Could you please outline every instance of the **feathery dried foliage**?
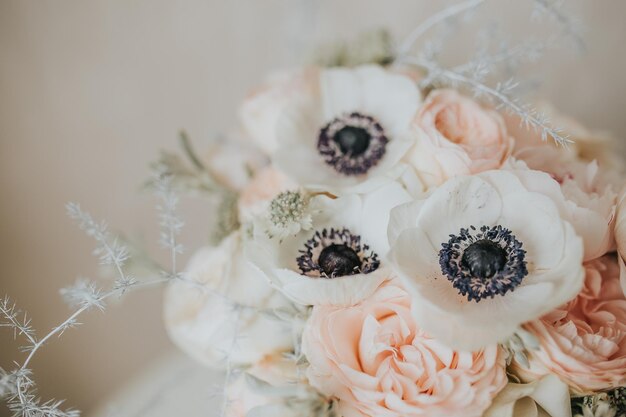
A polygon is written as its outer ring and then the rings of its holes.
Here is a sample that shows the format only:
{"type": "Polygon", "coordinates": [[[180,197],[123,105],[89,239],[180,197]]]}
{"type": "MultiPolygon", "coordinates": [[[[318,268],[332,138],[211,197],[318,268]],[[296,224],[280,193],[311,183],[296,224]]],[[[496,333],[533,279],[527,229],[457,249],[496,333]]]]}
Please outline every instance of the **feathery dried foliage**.
{"type": "Polygon", "coordinates": [[[158,177],[162,175],[171,179],[171,187],[182,193],[196,195],[211,195],[222,190],[222,185],[214,179],[194,150],[188,135],[185,131],[181,131],[179,135],[179,143],[182,151],[182,155],[168,151],[161,151],[159,159],[150,165],[152,171],[160,175],[153,176],[145,185],[150,189],[156,186],[158,181],[158,177]]]}
{"type": "Polygon", "coordinates": [[[68,216],[77,222],[80,228],[97,243],[94,253],[102,265],[112,266],[116,272],[117,276],[110,289],[106,290],[83,278],[79,279],[73,285],[59,291],[63,298],[74,310],[71,315],[51,330],[43,338],[38,339],[29,319],[7,296],[0,302],[0,326],[12,329],[15,337],[23,336],[28,343],[20,349],[28,354],[22,364],[18,363],[15,371],[8,372],[0,369],[0,398],[4,399],[14,416],[31,417],[76,417],[80,415],[79,411],[72,409],[62,409],[63,401],[53,400],[43,400],[39,398],[29,365],[37,352],[55,336],[61,336],[65,331],[78,325],[78,317],[86,311],[95,308],[103,311],[109,298],[123,295],[127,290],[165,283],[178,276],[176,269],[176,256],[182,252],[182,246],[177,242],[183,223],[176,213],[178,198],[172,187],[171,176],[160,173],[154,181],[156,195],[159,199],[158,209],[161,229],[161,242],[171,253],[171,270],[162,273],[162,278],[139,282],[125,272],[125,263],[129,260],[130,252],[124,243],[109,232],[106,222],[96,220],[76,203],[68,203],[67,208],[68,216]]]}
{"type": "MultiPolygon", "coordinates": [[[[565,146],[572,142],[560,127],[553,126],[546,115],[520,99],[519,81],[511,77],[504,81],[489,83],[488,78],[500,69],[505,73],[512,74],[514,68],[525,62],[534,62],[548,49],[554,48],[563,37],[573,39],[578,46],[582,47],[581,27],[578,21],[563,10],[563,1],[533,0],[533,9],[531,19],[538,22],[548,20],[553,26],[557,26],[558,34],[542,40],[528,39],[512,46],[501,40],[492,53],[490,46],[491,39],[502,39],[502,36],[491,36],[489,27],[479,35],[477,53],[465,63],[451,67],[444,66],[438,59],[445,42],[439,38],[430,38],[424,42],[424,46],[419,53],[412,53],[417,41],[435,27],[447,25],[452,20],[486,5],[487,0],[469,0],[449,6],[420,24],[399,46],[396,63],[413,65],[425,73],[425,77],[420,83],[420,87],[426,91],[434,87],[447,86],[465,90],[492,105],[497,109],[516,115],[523,125],[540,133],[543,140],[552,139],[555,143],[565,146]]],[[[444,31],[444,36],[449,36],[449,31],[444,31]]],[[[455,25],[455,30],[459,29],[460,25],[455,25]]]]}
{"type": "MultiPolygon", "coordinates": [[[[8,296],[5,296],[0,303],[0,315],[2,319],[0,322],[0,327],[7,327],[13,330],[14,337],[23,336],[29,341],[29,346],[33,346],[37,343],[37,339],[34,328],[32,326],[31,321],[26,312],[22,312],[8,296]]],[[[27,350],[28,346],[23,348],[27,350]]]]}

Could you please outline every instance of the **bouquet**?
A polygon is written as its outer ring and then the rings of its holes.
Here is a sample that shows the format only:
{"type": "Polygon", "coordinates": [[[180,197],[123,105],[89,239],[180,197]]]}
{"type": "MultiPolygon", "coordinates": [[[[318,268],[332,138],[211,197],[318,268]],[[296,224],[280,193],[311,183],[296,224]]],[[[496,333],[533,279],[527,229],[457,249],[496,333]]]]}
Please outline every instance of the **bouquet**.
{"type": "MultiPolygon", "coordinates": [[[[394,48],[386,32],[371,33],[354,42],[326,49],[317,64],[276,73],[246,98],[240,109],[241,129],[230,140],[214,146],[206,156],[198,156],[183,135],[188,162],[173,154],[163,154],[151,184],[160,198],[164,245],[172,251],[171,270],[158,281],[167,283],[164,305],[164,322],[173,342],[203,365],[225,370],[220,416],[324,417],[477,416],[498,417],[563,416],[610,417],[626,415],[626,213],[622,160],[616,155],[613,139],[589,130],[546,105],[537,111],[512,98],[513,81],[490,87],[484,80],[490,66],[530,55],[534,45],[508,49],[452,69],[439,64],[432,50],[408,54],[417,38],[433,25],[480,4],[473,0],[447,10],[414,32],[403,47],[394,48]],[[175,213],[179,192],[220,196],[215,244],[197,249],[182,271],[176,269],[176,256],[182,249],[176,238],[183,222],[175,213]]],[[[77,205],[69,205],[70,214],[98,241],[102,261],[119,269],[118,282],[105,294],[84,281],[63,293],[83,309],[101,305],[104,298],[140,284],[125,271],[131,252],[77,205]]],[[[60,404],[39,402],[30,390],[34,385],[27,372],[27,364],[3,377],[18,384],[6,390],[16,414],[60,404]]],[[[19,322],[13,327],[30,337],[30,329],[19,322]]],[[[32,353],[42,345],[34,338],[32,353]]]]}

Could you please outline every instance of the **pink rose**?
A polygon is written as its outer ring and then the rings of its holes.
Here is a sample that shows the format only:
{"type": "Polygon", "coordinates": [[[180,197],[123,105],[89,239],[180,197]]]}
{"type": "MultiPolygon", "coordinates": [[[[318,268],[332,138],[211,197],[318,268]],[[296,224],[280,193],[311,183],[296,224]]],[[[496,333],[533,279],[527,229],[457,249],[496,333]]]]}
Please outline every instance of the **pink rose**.
{"type": "Polygon", "coordinates": [[[413,125],[416,135],[416,144],[408,155],[408,160],[415,168],[418,176],[427,186],[438,185],[453,176],[471,174],[499,168],[510,154],[514,144],[513,139],[508,135],[503,119],[497,112],[483,108],[476,102],[452,90],[435,90],[430,94],[417,116],[413,125]]]}
{"type": "Polygon", "coordinates": [[[507,383],[503,356],[495,345],[474,353],[453,351],[425,334],[416,325],[411,313],[411,298],[398,282],[393,281],[378,289],[372,296],[355,306],[347,308],[328,306],[315,306],[303,335],[303,350],[310,363],[307,373],[310,383],[322,393],[339,399],[339,415],[350,417],[470,416],[480,416],[490,405],[494,397],[507,383]]]}
{"type": "Polygon", "coordinates": [[[615,240],[613,230],[617,196],[614,190],[615,186],[606,176],[606,171],[599,171],[597,162],[588,163],[573,159],[564,150],[546,146],[529,148],[509,160],[502,169],[515,171],[522,181],[531,189],[547,195],[556,202],[563,217],[573,225],[577,233],[583,240],[585,252],[583,260],[588,261],[599,257],[615,249],[615,240]],[[538,180],[547,173],[555,180],[550,183],[538,180]]]}
{"type": "Polygon", "coordinates": [[[540,343],[540,349],[529,353],[530,368],[526,369],[517,363],[518,374],[525,380],[531,380],[550,373],[554,373],[567,383],[573,392],[579,394],[621,386],[626,383],[626,299],[620,287],[618,262],[615,255],[608,255],[586,263],[586,279],[584,288],[576,298],[538,320],[529,323],[525,326],[527,330],[535,335],[540,343]]]}

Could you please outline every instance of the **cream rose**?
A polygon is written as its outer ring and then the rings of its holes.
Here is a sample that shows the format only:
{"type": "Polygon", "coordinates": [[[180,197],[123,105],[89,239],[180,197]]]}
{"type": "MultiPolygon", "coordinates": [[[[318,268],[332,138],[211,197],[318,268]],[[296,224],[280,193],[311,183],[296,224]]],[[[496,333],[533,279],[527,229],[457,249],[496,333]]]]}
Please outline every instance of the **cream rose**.
{"type": "Polygon", "coordinates": [[[244,374],[240,375],[226,387],[227,407],[225,417],[308,417],[312,416],[331,417],[329,402],[323,398],[309,385],[293,359],[286,358],[282,355],[274,355],[268,357],[248,368],[244,374]],[[328,411],[327,415],[324,411],[328,411]]]}
{"type": "Polygon", "coordinates": [[[234,135],[214,143],[210,146],[202,161],[211,175],[220,185],[233,190],[241,190],[250,180],[250,172],[256,172],[260,170],[268,164],[267,157],[259,153],[254,147],[249,144],[244,142],[239,136],[234,135]]]}
{"type": "Polygon", "coordinates": [[[313,94],[317,85],[319,69],[315,68],[304,68],[300,69],[279,71],[271,75],[264,84],[250,93],[243,102],[239,111],[240,120],[245,130],[257,147],[270,156],[277,148],[277,123],[286,106],[294,100],[313,94]]]}
{"type": "Polygon", "coordinates": [[[166,328],[172,340],[186,353],[208,366],[223,367],[226,357],[233,365],[244,365],[258,362],[267,355],[292,349],[292,333],[290,327],[263,314],[258,310],[287,307],[291,304],[270,286],[264,276],[244,259],[240,233],[234,233],[222,241],[219,247],[200,249],[191,259],[183,275],[184,279],[174,281],[166,290],[164,304],[164,316],[166,328]]]}
{"type": "Polygon", "coordinates": [[[453,90],[434,90],[428,97],[413,123],[413,127],[416,138],[416,143],[405,159],[413,166],[418,177],[428,186],[439,185],[449,178],[460,175],[478,173],[486,170],[499,168],[511,153],[513,146],[513,140],[507,132],[503,119],[497,112],[486,109],[472,99],[463,96],[453,90]]]}
{"type": "Polygon", "coordinates": [[[567,385],[562,382],[554,375],[548,375],[540,379],[527,384],[522,384],[510,382],[498,395],[494,400],[490,408],[485,412],[484,417],[571,417],[571,412],[570,397],[567,385]]]}
{"type": "Polygon", "coordinates": [[[531,380],[550,373],[556,374],[569,385],[574,393],[578,394],[618,387],[626,384],[626,298],[620,288],[618,263],[615,255],[607,255],[586,264],[586,278],[584,288],[576,298],[542,317],[525,325],[526,330],[532,333],[540,341],[540,350],[531,351],[529,357],[529,370],[517,363],[516,368],[520,376],[525,380],[531,380]]]}
{"type": "Polygon", "coordinates": [[[310,383],[324,394],[338,398],[338,413],[345,417],[377,417],[448,416],[478,417],[488,408],[496,394],[506,385],[505,360],[497,346],[493,345],[474,353],[454,351],[424,333],[416,324],[411,314],[411,298],[398,282],[391,282],[379,288],[371,297],[352,307],[318,306],[314,308],[303,335],[303,351],[311,364],[307,372],[310,383]]]}

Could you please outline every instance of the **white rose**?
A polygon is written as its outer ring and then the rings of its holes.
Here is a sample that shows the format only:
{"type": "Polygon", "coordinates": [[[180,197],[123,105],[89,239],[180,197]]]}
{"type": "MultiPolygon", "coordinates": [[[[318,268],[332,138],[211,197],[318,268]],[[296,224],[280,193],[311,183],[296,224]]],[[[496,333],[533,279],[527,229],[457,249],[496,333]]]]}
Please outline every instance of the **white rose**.
{"type": "Polygon", "coordinates": [[[184,279],[175,281],[168,287],[165,294],[164,313],[166,328],[171,338],[181,349],[194,358],[211,367],[219,367],[224,365],[226,358],[234,365],[243,365],[257,362],[267,355],[292,349],[292,328],[259,311],[288,307],[289,303],[281,294],[272,289],[264,276],[244,259],[240,233],[236,232],[225,239],[218,247],[200,249],[191,259],[184,273],[184,279]]]}
{"type": "Polygon", "coordinates": [[[237,136],[233,136],[224,139],[212,144],[204,156],[205,165],[211,174],[221,185],[234,190],[242,189],[250,180],[250,172],[256,172],[262,169],[268,163],[267,158],[258,152],[254,147],[250,146],[244,142],[237,136]]]}
{"type": "Polygon", "coordinates": [[[262,86],[251,92],[241,105],[239,115],[241,122],[246,132],[259,148],[269,155],[273,154],[277,148],[277,122],[286,105],[291,101],[303,95],[310,95],[314,91],[319,70],[315,68],[301,68],[293,70],[288,70],[277,72],[271,75],[262,86]]]}
{"type": "Polygon", "coordinates": [[[262,361],[253,365],[231,382],[226,388],[227,405],[225,417],[309,417],[313,415],[324,416],[318,412],[327,407],[324,400],[308,383],[303,373],[298,368],[294,360],[278,355],[274,355],[266,358],[262,361]]]}

